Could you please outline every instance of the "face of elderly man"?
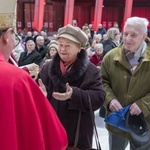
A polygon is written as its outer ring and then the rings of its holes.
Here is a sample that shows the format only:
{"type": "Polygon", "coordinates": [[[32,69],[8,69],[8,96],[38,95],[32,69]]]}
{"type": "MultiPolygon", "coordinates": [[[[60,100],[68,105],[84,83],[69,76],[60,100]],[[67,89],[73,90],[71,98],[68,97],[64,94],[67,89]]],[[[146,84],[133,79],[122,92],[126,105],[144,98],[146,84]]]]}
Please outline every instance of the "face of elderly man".
{"type": "Polygon", "coordinates": [[[124,48],[132,52],[136,52],[136,50],[140,47],[141,43],[145,40],[146,36],[147,36],[146,33],[144,33],[142,29],[137,25],[136,27],[131,25],[126,25],[124,29],[123,39],[124,43],[124,48]]]}
{"type": "Polygon", "coordinates": [[[80,51],[80,45],[72,41],[65,38],[59,38],[58,43],[58,53],[60,57],[63,62],[68,62],[66,63],[73,62],[77,57],[77,55],[80,51]]]}
{"type": "Polygon", "coordinates": [[[32,41],[28,41],[30,42],[27,42],[26,46],[28,51],[31,52],[34,50],[35,50],[35,43],[32,41]]]}
{"type": "Polygon", "coordinates": [[[37,36],[36,43],[38,46],[43,46],[44,42],[44,37],[40,36],[38,38],[37,36]]]}

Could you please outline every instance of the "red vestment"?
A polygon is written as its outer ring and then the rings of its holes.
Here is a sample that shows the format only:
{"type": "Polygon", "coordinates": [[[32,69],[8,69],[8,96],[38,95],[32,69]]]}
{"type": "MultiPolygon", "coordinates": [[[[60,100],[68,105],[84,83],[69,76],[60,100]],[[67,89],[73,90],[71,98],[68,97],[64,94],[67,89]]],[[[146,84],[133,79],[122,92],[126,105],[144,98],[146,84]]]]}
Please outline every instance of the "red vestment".
{"type": "Polygon", "coordinates": [[[35,82],[26,72],[12,65],[5,61],[3,56],[0,52],[0,149],[3,150],[65,150],[67,146],[68,142],[66,132],[60,122],[55,112],[52,107],[35,82]]]}

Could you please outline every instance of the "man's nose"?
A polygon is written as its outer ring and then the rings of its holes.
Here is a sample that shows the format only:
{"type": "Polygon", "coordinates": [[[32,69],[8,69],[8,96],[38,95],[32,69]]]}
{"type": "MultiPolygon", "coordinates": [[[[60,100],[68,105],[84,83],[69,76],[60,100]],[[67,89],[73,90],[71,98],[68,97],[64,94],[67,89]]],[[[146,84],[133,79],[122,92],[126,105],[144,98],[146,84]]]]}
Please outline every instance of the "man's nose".
{"type": "Polygon", "coordinates": [[[127,35],[126,38],[127,41],[130,41],[131,40],[131,36],[129,35],[127,35]]]}

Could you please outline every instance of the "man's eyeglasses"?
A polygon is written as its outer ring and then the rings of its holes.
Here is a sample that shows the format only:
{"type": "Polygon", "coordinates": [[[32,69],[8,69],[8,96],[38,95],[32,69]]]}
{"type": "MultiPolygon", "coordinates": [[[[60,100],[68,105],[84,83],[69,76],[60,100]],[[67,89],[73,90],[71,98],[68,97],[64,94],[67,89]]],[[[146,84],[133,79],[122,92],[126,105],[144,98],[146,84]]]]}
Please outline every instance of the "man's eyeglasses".
{"type": "Polygon", "coordinates": [[[17,47],[20,42],[20,39],[16,33],[12,30],[12,32],[15,36],[15,47],[17,47]]]}

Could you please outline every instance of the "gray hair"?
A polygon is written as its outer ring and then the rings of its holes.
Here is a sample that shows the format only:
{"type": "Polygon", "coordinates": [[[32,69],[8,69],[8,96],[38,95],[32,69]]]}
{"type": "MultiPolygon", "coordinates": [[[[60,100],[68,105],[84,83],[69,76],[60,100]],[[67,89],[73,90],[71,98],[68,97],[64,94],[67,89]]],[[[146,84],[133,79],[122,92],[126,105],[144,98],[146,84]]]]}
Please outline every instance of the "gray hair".
{"type": "Polygon", "coordinates": [[[35,42],[32,40],[28,40],[26,43],[26,44],[31,43],[35,45],[35,42]]]}
{"type": "Polygon", "coordinates": [[[95,38],[102,39],[102,35],[100,34],[95,34],[94,36],[94,40],[95,38]]]}
{"type": "Polygon", "coordinates": [[[5,30],[0,30],[0,37],[1,37],[3,33],[7,31],[7,29],[5,30]]]}
{"type": "Polygon", "coordinates": [[[103,48],[103,44],[101,43],[99,43],[95,45],[94,48],[95,51],[101,48],[103,48]]]}
{"type": "Polygon", "coordinates": [[[27,34],[27,36],[32,36],[32,32],[28,31],[27,34]]]}
{"type": "Polygon", "coordinates": [[[129,17],[125,23],[124,29],[126,26],[126,25],[137,26],[139,26],[141,30],[143,33],[147,33],[147,27],[149,23],[148,19],[139,17],[131,17],[130,19],[129,17]]]}
{"type": "Polygon", "coordinates": [[[40,39],[44,40],[44,37],[42,36],[37,36],[36,41],[40,39]]]}

